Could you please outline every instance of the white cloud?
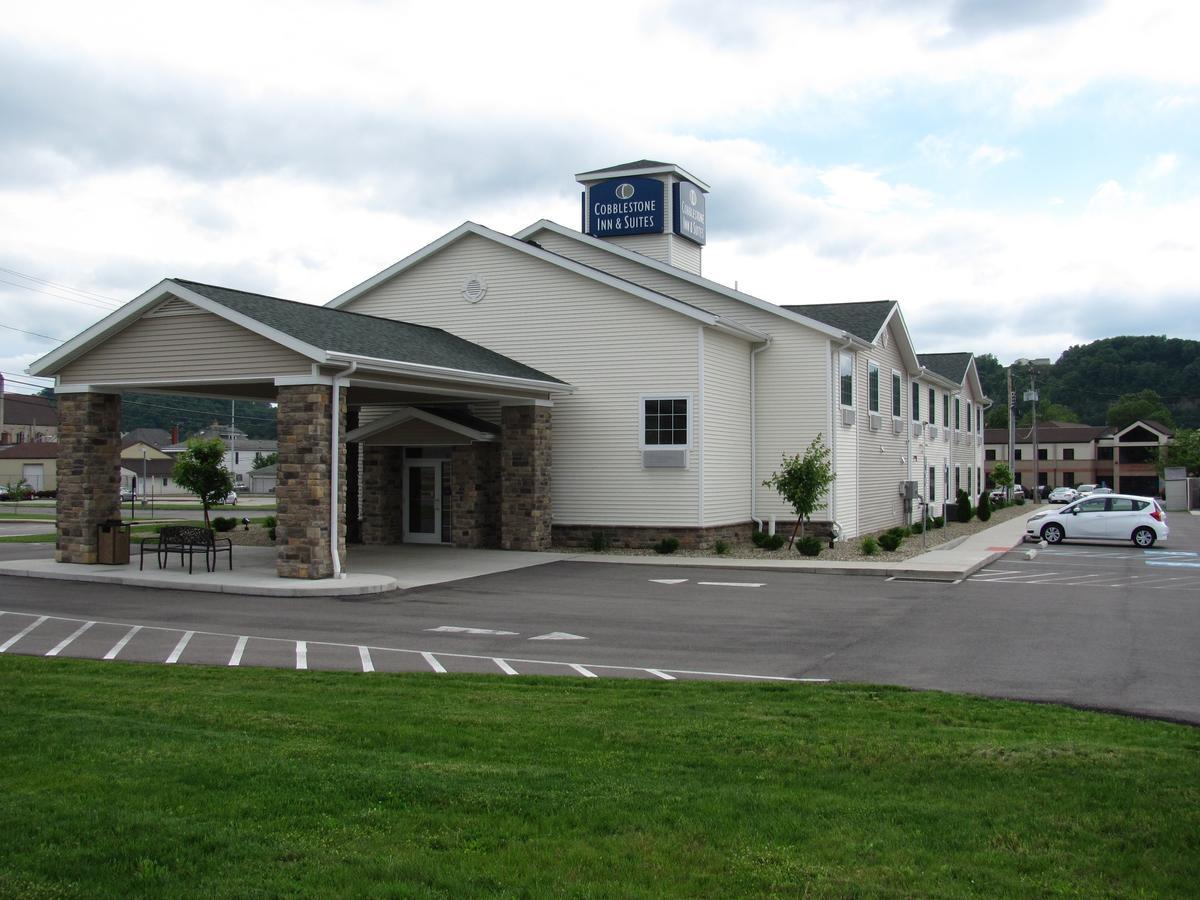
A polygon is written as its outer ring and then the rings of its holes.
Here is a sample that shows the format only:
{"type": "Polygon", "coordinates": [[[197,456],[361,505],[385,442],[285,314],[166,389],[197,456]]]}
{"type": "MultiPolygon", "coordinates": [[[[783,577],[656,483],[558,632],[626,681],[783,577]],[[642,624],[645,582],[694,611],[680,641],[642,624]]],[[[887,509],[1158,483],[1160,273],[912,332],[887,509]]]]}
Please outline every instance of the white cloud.
{"type": "Polygon", "coordinates": [[[976,148],[969,157],[969,162],[973,167],[988,168],[999,165],[1020,156],[1020,150],[984,144],[976,148]]]}

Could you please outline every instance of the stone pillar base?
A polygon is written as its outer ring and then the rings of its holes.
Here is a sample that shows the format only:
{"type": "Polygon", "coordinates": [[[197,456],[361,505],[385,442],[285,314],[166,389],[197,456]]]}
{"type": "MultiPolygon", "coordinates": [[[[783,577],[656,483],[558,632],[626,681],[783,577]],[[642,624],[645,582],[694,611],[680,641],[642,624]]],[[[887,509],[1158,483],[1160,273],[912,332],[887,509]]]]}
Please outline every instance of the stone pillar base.
{"type": "Polygon", "coordinates": [[[55,554],[56,561],[65,563],[98,564],[98,525],[119,517],[120,465],[120,395],[88,392],[58,395],[57,402],[59,421],[57,471],[57,504],[58,532],[55,554]]]}
{"type": "Polygon", "coordinates": [[[362,521],[362,543],[374,545],[385,545],[402,543],[403,536],[403,448],[387,446],[367,446],[363,448],[362,521]]]}
{"type": "Polygon", "coordinates": [[[470,548],[495,548],[499,546],[500,468],[500,447],[495,442],[476,442],[469,445],[454,447],[452,459],[452,486],[453,518],[452,540],[455,546],[470,548]]]}
{"type": "Polygon", "coordinates": [[[551,545],[551,408],[532,404],[502,406],[500,468],[502,487],[500,526],[500,545],[502,549],[523,550],[548,550],[551,545]]]}

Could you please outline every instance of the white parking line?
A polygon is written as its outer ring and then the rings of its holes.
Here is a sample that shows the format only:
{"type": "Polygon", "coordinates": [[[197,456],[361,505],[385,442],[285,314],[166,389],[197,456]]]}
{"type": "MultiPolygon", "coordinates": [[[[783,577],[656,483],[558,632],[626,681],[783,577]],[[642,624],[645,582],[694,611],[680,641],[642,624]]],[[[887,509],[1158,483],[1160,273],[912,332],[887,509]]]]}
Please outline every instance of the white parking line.
{"type": "Polygon", "coordinates": [[[360,645],[358,648],[363,672],[373,672],[374,668],[369,649],[365,646],[360,645]]]}
{"type": "Polygon", "coordinates": [[[581,665],[572,663],[568,665],[582,676],[594,678],[598,677],[595,673],[581,665]]]}
{"type": "Polygon", "coordinates": [[[54,657],[58,655],[77,638],[96,624],[93,620],[86,622],[72,634],[46,653],[46,657],[54,657]]]}
{"type": "Polygon", "coordinates": [[[48,617],[43,615],[38,618],[23,630],[12,637],[2,645],[0,645],[0,653],[5,652],[22,638],[46,621],[48,617]]]}
{"type": "Polygon", "coordinates": [[[707,586],[743,587],[750,587],[755,588],[764,586],[765,583],[749,583],[727,582],[715,582],[701,581],[696,584],[707,586]]]}
{"type": "Polygon", "coordinates": [[[493,658],[493,662],[507,675],[519,675],[518,671],[508,664],[504,659],[498,658],[493,658]]]}
{"type": "MultiPolygon", "coordinates": [[[[510,657],[499,660],[494,657],[476,654],[437,652],[441,657],[468,660],[486,660],[498,664],[502,662],[510,668],[515,664],[526,664],[567,668],[584,674],[585,667],[591,677],[598,677],[591,669],[633,673],[649,672],[676,675],[817,684],[829,683],[829,679],[824,678],[721,672],[702,670],[651,669],[645,666],[589,663],[587,667],[562,660],[556,660],[510,657]]],[[[175,649],[180,653],[192,635],[236,640],[242,649],[248,640],[295,644],[293,639],[263,635],[241,636],[231,633],[194,630],[186,633],[175,649]]],[[[97,620],[95,624],[117,628],[129,628],[128,632],[104,658],[115,657],[136,634],[143,630],[178,634],[180,629],[161,626],[143,625],[97,620]]],[[[87,620],[81,618],[44,615],[0,610],[0,615],[17,615],[37,619],[28,628],[5,643],[5,650],[35,627],[50,619],[81,624],[87,620]]],[[[430,652],[404,648],[370,645],[368,649],[375,652],[421,655],[434,671],[443,673],[447,670],[430,652]]],[[[328,647],[355,649],[361,646],[330,641],[307,641],[312,644],[328,647]]],[[[240,650],[236,647],[230,664],[241,663],[240,650]]]]}
{"type": "Polygon", "coordinates": [[[141,630],[143,626],[137,625],[132,627],[103,657],[104,660],[112,660],[116,658],[121,651],[137,633],[141,630]]]}
{"type": "Polygon", "coordinates": [[[1007,583],[1020,582],[1024,579],[1047,577],[1059,574],[1058,572],[1030,572],[1012,576],[1005,576],[994,578],[978,579],[992,583],[1007,583]]]}
{"type": "Polygon", "coordinates": [[[307,642],[303,641],[297,641],[295,645],[296,661],[296,670],[307,670],[307,642]]]}
{"type": "Polygon", "coordinates": [[[248,639],[248,636],[239,636],[232,654],[228,663],[229,667],[236,667],[240,665],[248,639]]]}
{"type": "Polygon", "coordinates": [[[666,673],[658,669],[647,669],[646,671],[655,676],[665,680],[676,680],[675,676],[666,673]]]}
{"type": "Polygon", "coordinates": [[[186,631],[169,656],[165,659],[165,664],[175,664],[195,633],[194,631],[186,631]]]}

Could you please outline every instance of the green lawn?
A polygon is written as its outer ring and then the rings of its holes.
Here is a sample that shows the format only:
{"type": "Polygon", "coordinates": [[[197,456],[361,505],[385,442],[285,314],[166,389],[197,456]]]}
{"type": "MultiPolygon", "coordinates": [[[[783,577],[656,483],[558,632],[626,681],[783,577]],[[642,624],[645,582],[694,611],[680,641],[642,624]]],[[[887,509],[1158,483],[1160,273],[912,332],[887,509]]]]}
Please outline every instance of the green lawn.
{"type": "Polygon", "coordinates": [[[438,896],[719,897],[810,894],[820,896],[1188,895],[1200,884],[1200,730],[1064,709],[886,688],[449,676],[399,676],[169,667],[0,656],[0,725],[4,778],[0,807],[0,896],[438,896]]]}

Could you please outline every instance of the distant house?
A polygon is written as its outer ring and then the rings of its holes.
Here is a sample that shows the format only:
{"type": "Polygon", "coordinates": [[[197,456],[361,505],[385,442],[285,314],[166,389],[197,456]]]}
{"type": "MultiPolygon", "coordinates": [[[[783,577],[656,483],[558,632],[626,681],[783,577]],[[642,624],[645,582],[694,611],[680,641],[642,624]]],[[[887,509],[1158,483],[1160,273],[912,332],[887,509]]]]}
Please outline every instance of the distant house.
{"type": "MultiPolygon", "coordinates": [[[[191,437],[205,440],[220,439],[226,446],[224,465],[234,475],[235,483],[245,484],[251,472],[256,454],[266,455],[278,452],[278,441],[272,440],[247,438],[246,433],[235,427],[213,423],[212,425],[191,437]]],[[[187,441],[166,445],[161,448],[166,454],[173,456],[187,449],[187,441]]]]}
{"type": "Polygon", "coordinates": [[[19,484],[23,482],[36,491],[52,491],[58,488],[58,444],[40,443],[42,444],[15,444],[0,451],[0,484],[19,484]]]}
{"type": "Polygon", "coordinates": [[[989,486],[994,465],[1000,461],[1010,462],[1017,483],[1030,487],[1036,478],[1039,485],[1072,487],[1084,483],[1103,484],[1118,492],[1150,496],[1159,496],[1161,485],[1157,470],[1157,463],[1161,449],[1171,442],[1173,431],[1155,420],[1139,420],[1122,429],[1051,421],[1038,425],[1036,455],[1034,449],[1032,428],[1017,428],[1014,452],[1009,456],[1007,429],[985,429],[985,470],[989,486]]]}
{"type": "Polygon", "coordinates": [[[51,402],[45,397],[5,392],[0,411],[0,446],[30,443],[56,442],[58,438],[58,414],[51,402]]]}
{"type": "Polygon", "coordinates": [[[276,486],[276,465],[269,465],[253,470],[250,474],[249,487],[250,493],[274,493],[276,486]]]}

